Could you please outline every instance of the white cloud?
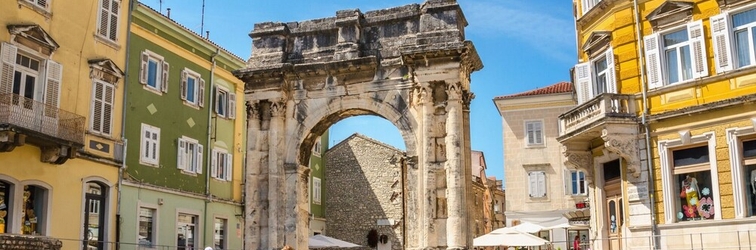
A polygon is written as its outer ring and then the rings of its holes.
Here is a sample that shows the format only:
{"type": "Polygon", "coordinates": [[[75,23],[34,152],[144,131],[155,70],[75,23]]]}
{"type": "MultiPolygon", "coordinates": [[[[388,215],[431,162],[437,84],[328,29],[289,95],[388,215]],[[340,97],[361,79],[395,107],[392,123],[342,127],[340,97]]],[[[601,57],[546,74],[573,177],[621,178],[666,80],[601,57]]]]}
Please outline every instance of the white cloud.
{"type": "MultiPolygon", "coordinates": [[[[531,3],[521,3],[517,5],[510,1],[506,3],[490,1],[475,1],[464,5],[463,10],[470,24],[467,29],[469,33],[491,37],[502,37],[515,40],[513,46],[525,46],[558,60],[563,60],[567,62],[575,62],[574,43],[575,37],[573,20],[571,18],[572,9],[551,10],[565,14],[558,17],[549,14],[547,9],[540,9],[531,3]]],[[[539,8],[556,8],[554,6],[545,7],[549,4],[545,4],[539,8]]]]}

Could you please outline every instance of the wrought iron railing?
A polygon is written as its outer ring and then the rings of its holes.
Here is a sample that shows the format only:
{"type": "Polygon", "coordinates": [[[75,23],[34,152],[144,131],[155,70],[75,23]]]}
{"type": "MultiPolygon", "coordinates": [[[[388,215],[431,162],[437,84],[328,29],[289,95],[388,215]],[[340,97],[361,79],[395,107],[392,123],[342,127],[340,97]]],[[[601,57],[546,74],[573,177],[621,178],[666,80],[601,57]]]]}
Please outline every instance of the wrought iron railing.
{"type": "Polygon", "coordinates": [[[630,95],[614,94],[602,94],[566,112],[559,116],[560,132],[560,136],[577,131],[597,121],[609,117],[626,118],[636,116],[636,106],[634,96],[630,95]]]}
{"type": "Polygon", "coordinates": [[[0,94],[0,124],[8,124],[34,131],[68,141],[83,144],[85,131],[85,117],[72,113],[44,103],[15,94],[0,94]]]}

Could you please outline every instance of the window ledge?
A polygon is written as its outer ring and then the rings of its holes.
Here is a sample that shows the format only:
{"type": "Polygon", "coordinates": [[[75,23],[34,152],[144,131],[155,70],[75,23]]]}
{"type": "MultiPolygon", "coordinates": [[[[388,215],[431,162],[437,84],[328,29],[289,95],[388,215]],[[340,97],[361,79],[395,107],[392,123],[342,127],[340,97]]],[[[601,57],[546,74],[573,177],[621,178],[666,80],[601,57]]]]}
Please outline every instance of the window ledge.
{"type": "Polygon", "coordinates": [[[201,108],[198,104],[192,103],[186,100],[182,100],[184,105],[195,109],[197,110],[201,110],[201,108]]]}
{"type": "Polygon", "coordinates": [[[231,182],[231,180],[227,180],[215,177],[212,177],[213,180],[221,182],[231,182]]]}
{"type": "Polygon", "coordinates": [[[158,164],[149,163],[145,162],[141,159],[140,159],[139,163],[144,166],[146,166],[156,168],[160,168],[160,165],[158,164]]]}
{"type": "Polygon", "coordinates": [[[195,172],[188,171],[184,170],[181,170],[181,173],[187,175],[196,177],[199,175],[195,172]]]}
{"type": "Polygon", "coordinates": [[[22,6],[26,7],[42,15],[47,19],[53,18],[52,17],[52,13],[47,9],[41,7],[35,4],[27,2],[24,0],[19,0],[18,3],[19,3],[19,7],[22,6]]]}
{"type": "Polygon", "coordinates": [[[529,149],[533,149],[546,148],[546,145],[544,144],[534,144],[530,145],[526,145],[525,148],[529,149]]]}
{"type": "Polygon", "coordinates": [[[699,226],[719,226],[735,224],[751,224],[756,223],[756,215],[751,217],[745,218],[721,219],[704,220],[696,221],[686,221],[676,222],[669,224],[658,224],[659,229],[673,229],[688,228],[692,225],[699,226]]]}
{"type": "Polygon", "coordinates": [[[654,89],[648,91],[648,95],[652,96],[665,94],[671,92],[688,88],[696,86],[703,85],[723,80],[737,77],[750,74],[756,73],[756,66],[750,66],[718,74],[717,75],[704,77],[670,85],[667,85],[654,89]]]}
{"type": "Polygon", "coordinates": [[[87,135],[111,142],[119,142],[121,141],[117,141],[112,135],[107,135],[100,133],[92,131],[91,129],[92,128],[88,129],[86,133],[87,135]]]}
{"type": "Polygon", "coordinates": [[[116,41],[111,40],[108,38],[101,35],[97,33],[95,33],[94,36],[96,41],[100,41],[101,43],[113,48],[113,49],[118,50],[122,49],[121,48],[121,45],[116,41]]]}
{"type": "Polygon", "coordinates": [[[163,94],[163,92],[152,87],[148,85],[144,84],[142,84],[143,88],[144,89],[148,91],[156,94],[160,96],[164,95],[163,94]]]}

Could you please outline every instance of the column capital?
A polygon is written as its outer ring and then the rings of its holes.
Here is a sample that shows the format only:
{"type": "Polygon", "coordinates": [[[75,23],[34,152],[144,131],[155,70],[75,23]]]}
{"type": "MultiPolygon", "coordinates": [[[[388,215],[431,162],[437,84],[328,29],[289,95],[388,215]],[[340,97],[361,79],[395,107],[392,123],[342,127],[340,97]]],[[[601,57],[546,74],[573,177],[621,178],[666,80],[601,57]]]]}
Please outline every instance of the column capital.
{"type": "Polygon", "coordinates": [[[259,107],[259,101],[254,100],[256,101],[247,101],[245,102],[247,114],[247,120],[255,120],[260,118],[259,116],[260,112],[259,107]]]}
{"type": "Polygon", "coordinates": [[[636,178],[640,177],[641,172],[640,165],[640,161],[638,153],[638,144],[637,133],[615,132],[608,129],[603,129],[601,137],[604,141],[604,147],[610,151],[618,154],[626,160],[628,171],[636,178]]]}
{"type": "Polygon", "coordinates": [[[447,83],[446,88],[447,100],[452,101],[458,101],[462,100],[462,88],[460,83],[458,82],[455,82],[451,83],[447,83]]]}
{"type": "Polygon", "coordinates": [[[469,111],[470,109],[470,105],[473,99],[476,97],[474,93],[470,91],[464,91],[462,95],[463,108],[465,111],[469,111]]]}
{"type": "Polygon", "coordinates": [[[432,102],[430,94],[432,92],[429,87],[425,86],[416,86],[413,90],[413,96],[415,105],[421,105],[432,102]]]}
{"type": "Polygon", "coordinates": [[[269,101],[271,102],[270,108],[271,116],[274,117],[280,117],[284,116],[286,108],[286,103],[284,99],[274,99],[269,101]]]}

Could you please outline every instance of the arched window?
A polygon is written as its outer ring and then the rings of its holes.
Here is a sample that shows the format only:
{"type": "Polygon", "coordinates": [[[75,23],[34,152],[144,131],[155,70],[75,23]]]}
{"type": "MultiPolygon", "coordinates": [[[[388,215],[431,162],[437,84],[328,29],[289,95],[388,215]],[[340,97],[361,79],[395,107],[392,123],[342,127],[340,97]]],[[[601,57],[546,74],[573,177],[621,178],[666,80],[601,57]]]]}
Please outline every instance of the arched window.
{"type": "Polygon", "coordinates": [[[106,196],[108,191],[106,186],[98,182],[91,181],[86,183],[85,190],[85,196],[84,223],[83,238],[86,245],[83,249],[96,249],[100,250],[104,249],[105,224],[106,210],[105,206],[106,202],[106,196]]]}
{"type": "Polygon", "coordinates": [[[23,190],[22,212],[21,223],[21,233],[27,235],[46,235],[47,218],[48,200],[49,191],[44,187],[36,185],[24,185],[23,190]]]}
{"type": "Polygon", "coordinates": [[[0,180],[0,233],[10,233],[10,227],[12,211],[13,197],[12,198],[13,190],[13,186],[11,183],[0,180]]]}

